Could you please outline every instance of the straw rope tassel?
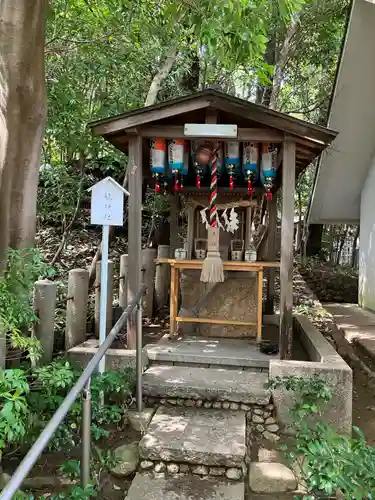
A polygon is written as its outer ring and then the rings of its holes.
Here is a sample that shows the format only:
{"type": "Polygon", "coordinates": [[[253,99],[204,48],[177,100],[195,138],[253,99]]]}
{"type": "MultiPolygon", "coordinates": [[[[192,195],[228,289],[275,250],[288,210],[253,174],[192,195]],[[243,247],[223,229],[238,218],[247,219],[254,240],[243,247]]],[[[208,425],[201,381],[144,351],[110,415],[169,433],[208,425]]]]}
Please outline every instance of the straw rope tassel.
{"type": "Polygon", "coordinates": [[[215,283],[224,281],[223,263],[220,256],[219,245],[219,229],[217,223],[217,165],[218,159],[215,151],[215,155],[212,160],[211,167],[210,203],[209,207],[210,209],[210,226],[208,229],[208,250],[207,255],[203,263],[202,268],[201,276],[200,280],[203,282],[215,283]]]}

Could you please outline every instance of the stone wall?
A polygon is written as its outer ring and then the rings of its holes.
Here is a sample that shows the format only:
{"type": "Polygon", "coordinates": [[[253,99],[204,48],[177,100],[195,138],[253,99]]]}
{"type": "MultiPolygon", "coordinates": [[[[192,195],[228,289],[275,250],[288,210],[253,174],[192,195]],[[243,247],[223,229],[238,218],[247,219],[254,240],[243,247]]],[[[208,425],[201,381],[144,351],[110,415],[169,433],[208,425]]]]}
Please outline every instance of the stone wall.
{"type": "MultiPolygon", "coordinates": [[[[225,272],[225,282],[213,285],[200,282],[200,271],[184,271],[181,276],[182,307],[185,316],[190,315],[200,317],[210,317],[219,319],[256,322],[257,318],[257,282],[256,273],[248,272],[225,272]]],[[[205,336],[235,338],[255,337],[256,333],[256,326],[242,327],[227,325],[203,325],[188,326],[189,333],[205,336]]]]}
{"type": "MultiPolygon", "coordinates": [[[[332,390],[332,400],[323,413],[322,419],[340,433],[350,433],[352,422],[352,370],[318,330],[314,326],[306,316],[294,315],[294,334],[299,336],[301,341],[309,355],[311,361],[275,360],[270,360],[270,368],[269,372],[270,378],[289,376],[296,376],[309,378],[318,375],[326,379],[332,390]]],[[[279,421],[284,427],[285,433],[293,430],[293,421],[289,411],[293,403],[293,394],[283,389],[278,389],[272,393],[279,421]]]]}

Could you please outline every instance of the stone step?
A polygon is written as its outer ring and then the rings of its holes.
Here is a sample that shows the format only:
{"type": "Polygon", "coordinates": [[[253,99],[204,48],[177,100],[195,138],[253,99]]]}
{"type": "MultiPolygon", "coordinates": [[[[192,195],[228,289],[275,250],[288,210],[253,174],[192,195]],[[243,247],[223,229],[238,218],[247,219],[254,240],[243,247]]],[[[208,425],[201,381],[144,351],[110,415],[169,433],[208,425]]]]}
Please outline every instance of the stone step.
{"type": "Polygon", "coordinates": [[[198,365],[202,367],[229,367],[245,369],[251,369],[259,371],[268,371],[269,367],[269,363],[271,359],[278,359],[277,355],[270,356],[260,352],[254,340],[240,339],[210,338],[200,337],[188,337],[177,340],[164,340],[156,344],[152,344],[145,346],[150,364],[160,363],[164,364],[187,365],[191,366],[198,365]]]}
{"type": "Polygon", "coordinates": [[[225,500],[244,500],[245,496],[243,483],[230,483],[214,478],[201,478],[194,476],[184,476],[173,478],[155,478],[148,474],[142,474],[138,473],[135,477],[125,499],[126,500],[214,500],[222,499],[225,500]]]}
{"type": "Polygon", "coordinates": [[[143,375],[143,391],[145,396],[159,398],[199,399],[203,401],[224,401],[250,404],[267,405],[270,401],[270,392],[264,386],[268,379],[268,374],[264,373],[236,370],[229,370],[217,368],[202,368],[182,366],[172,366],[156,365],[150,367],[143,375]]]}
{"type": "Polygon", "coordinates": [[[238,411],[208,410],[200,408],[186,408],[166,407],[160,406],[156,412],[148,428],[139,445],[141,459],[146,460],[199,465],[210,467],[221,467],[242,469],[246,453],[246,417],[245,412],[238,411]]]}

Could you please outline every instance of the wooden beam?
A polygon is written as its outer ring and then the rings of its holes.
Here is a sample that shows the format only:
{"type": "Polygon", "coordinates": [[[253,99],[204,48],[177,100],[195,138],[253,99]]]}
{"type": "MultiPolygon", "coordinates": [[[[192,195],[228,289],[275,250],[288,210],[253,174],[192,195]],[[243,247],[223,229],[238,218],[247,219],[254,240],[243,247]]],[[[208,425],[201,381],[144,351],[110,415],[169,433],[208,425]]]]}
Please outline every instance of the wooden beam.
{"type": "MultiPolygon", "coordinates": [[[[139,290],[141,285],[142,249],[141,237],[142,221],[142,137],[131,137],[129,145],[129,158],[128,169],[129,173],[128,184],[128,188],[130,195],[128,201],[128,256],[129,264],[128,277],[128,304],[130,304],[139,290]]],[[[136,334],[137,308],[129,317],[127,329],[127,345],[128,349],[136,349],[136,334]]]]}
{"type": "Polygon", "coordinates": [[[205,119],[205,123],[208,124],[217,124],[218,122],[218,110],[213,108],[207,108],[206,110],[205,119]]]}
{"type": "Polygon", "coordinates": [[[262,315],[263,303],[263,269],[258,270],[257,279],[257,286],[258,290],[257,297],[257,336],[256,334],[257,339],[257,343],[261,342],[262,338],[262,321],[263,313],[262,315]]]}
{"type": "Polygon", "coordinates": [[[141,108],[139,113],[122,116],[122,115],[113,118],[101,123],[92,126],[92,131],[95,136],[111,134],[147,123],[168,118],[174,116],[209,107],[211,104],[209,100],[201,97],[201,99],[182,102],[159,108],[147,110],[147,108],[141,108]]]}
{"type": "Polygon", "coordinates": [[[281,359],[291,359],[292,353],[293,331],[293,318],[292,314],[293,302],[293,247],[294,225],[294,204],[295,182],[296,144],[291,138],[287,136],[284,142],[283,169],[282,170],[282,210],[281,233],[281,255],[280,278],[280,355],[281,359]]]}
{"type": "MultiPolygon", "coordinates": [[[[135,130],[143,137],[148,138],[175,139],[197,139],[196,137],[184,136],[184,126],[154,126],[149,126],[139,127],[135,130]]],[[[241,141],[276,142],[282,142],[284,135],[282,132],[269,128],[238,128],[238,133],[237,140],[241,141]]],[[[132,128],[124,130],[124,133],[134,133],[135,129],[132,128]]],[[[223,140],[228,139],[233,140],[233,137],[222,137],[223,140]]],[[[211,139],[213,138],[208,138],[202,137],[202,139],[211,139]]]]}
{"type": "Polygon", "coordinates": [[[172,336],[175,332],[176,326],[176,319],[178,312],[178,307],[179,285],[179,272],[176,267],[172,265],[171,268],[171,277],[170,300],[170,333],[172,336]]]}
{"type": "MultiPolygon", "coordinates": [[[[266,259],[270,261],[276,260],[276,241],[277,219],[277,194],[274,194],[273,199],[268,202],[269,219],[268,220],[268,227],[267,250],[266,259]]],[[[265,314],[272,315],[274,314],[275,286],[275,278],[276,270],[270,267],[267,271],[267,289],[265,305],[265,314]]]]}
{"type": "Polygon", "coordinates": [[[242,102],[227,102],[223,99],[212,99],[212,106],[219,110],[254,121],[279,130],[287,134],[293,135],[293,141],[302,136],[305,140],[321,144],[327,144],[323,142],[327,140],[327,131],[325,128],[299,120],[289,115],[276,112],[273,110],[252,103],[242,102]]]}
{"type": "Polygon", "coordinates": [[[184,317],[177,316],[175,319],[176,322],[187,323],[213,324],[220,325],[243,326],[256,326],[258,322],[249,322],[233,320],[218,319],[212,318],[206,318],[188,317],[182,316],[184,317]]]}

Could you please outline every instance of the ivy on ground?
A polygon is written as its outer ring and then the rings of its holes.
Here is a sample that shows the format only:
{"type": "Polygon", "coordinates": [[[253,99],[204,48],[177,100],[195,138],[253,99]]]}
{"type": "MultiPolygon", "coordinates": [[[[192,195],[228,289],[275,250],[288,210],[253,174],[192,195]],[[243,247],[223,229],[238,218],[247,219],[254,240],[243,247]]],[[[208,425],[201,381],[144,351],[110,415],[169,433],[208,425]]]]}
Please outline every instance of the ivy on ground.
{"type": "Polygon", "coordinates": [[[292,393],[294,401],[290,411],[292,416],[295,433],[295,441],[293,446],[284,445],[283,449],[293,466],[300,470],[301,478],[309,494],[304,496],[303,500],[313,500],[332,497],[339,491],[346,500],[375,500],[375,447],[367,444],[359,428],[353,428],[353,437],[339,434],[331,427],[323,422],[320,418],[325,407],[332,399],[332,388],[328,382],[319,375],[310,378],[293,376],[277,377],[269,381],[268,387],[274,389],[282,389],[292,393]]]}

